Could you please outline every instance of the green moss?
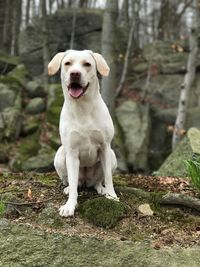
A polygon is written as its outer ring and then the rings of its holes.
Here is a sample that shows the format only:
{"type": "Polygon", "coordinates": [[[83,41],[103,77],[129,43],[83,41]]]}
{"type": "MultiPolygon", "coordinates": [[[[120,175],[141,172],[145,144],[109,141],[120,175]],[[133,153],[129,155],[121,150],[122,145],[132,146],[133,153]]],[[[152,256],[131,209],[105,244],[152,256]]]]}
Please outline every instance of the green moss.
{"type": "Polygon", "coordinates": [[[58,126],[59,122],[60,115],[61,109],[63,105],[64,99],[62,89],[60,84],[53,84],[49,86],[49,93],[48,102],[47,117],[47,121],[54,125],[58,126]]]}
{"type": "Polygon", "coordinates": [[[128,182],[126,178],[125,177],[125,176],[118,174],[117,174],[113,176],[113,181],[116,186],[128,186],[128,182]]]}
{"type": "Polygon", "coordinates": [[[184,165],[183,160],[187,160],[192,158],[193,154],[190,144],[190,142],[187,136],[184,137],[184,138],[178,145],[174,152],[169,155],[169,156],[164,162],[159,169],[157,174],[160,176],[174,176],[187,177],[187,172],[184,165]]]}
{"type": "Polygon", "coordinates": [[[0,216],[1,218],[4,214],[6,209],[5,205],[1,200],[0,205],[0,216]]]}
{"type": "Polygon", "coordinates": [[[19,58],[14,56],[7,55],[0,53],[0,61],[8,64],[15,65],[19,64],[19,58]]]}
{"type": "Polygon", "coordinates": [[[20,144],[19,151],[20,155],[22,158],[26,158],[31,157],[37,155],[38,150],[40,149],[39,136],[39,132],[36,133],[32,135],[22,139],[20,144]]]}
{"type": "Polygon", "coordinates": [[[7,74],[7,78],[8,77],[15,80],[17,82],[21,85],[25,86],[25,84],[27,81],[28,72],[24,64],[20,64],[16,66],[12,71],[7,74]]]}
{"type": "Polygon", "coordinates": [[[99,197],[101,198],[96,198],[85,202],[80,206],[79,210],[82,216],[97,226],[108,228],[112,228],[112,227],[116,226],[117,222],[125,215],[127,209],[123,203],[114,201],[115,200],[108,199],[104,197],[99,197]]]}
{"type": "Polygon", "coordinates": [[[36,181],[38,181],[45,185],[52,187],[55,187],[57,183],[57,177],[56,177],[52,175],[51,176],[49,175],[38,175],[34,177],[36,181]]]}

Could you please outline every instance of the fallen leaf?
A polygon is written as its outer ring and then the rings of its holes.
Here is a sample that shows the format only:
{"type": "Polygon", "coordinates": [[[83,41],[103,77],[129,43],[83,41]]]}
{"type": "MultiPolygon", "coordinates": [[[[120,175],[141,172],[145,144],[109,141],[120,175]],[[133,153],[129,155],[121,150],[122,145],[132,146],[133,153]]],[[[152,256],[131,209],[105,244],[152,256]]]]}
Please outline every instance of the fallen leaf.
{"type": "Polygon", "coordinates": [[[32,192],[30,188],[29,188],[27,193],[27,197],[31,200],[32,200],[32,192]]]}

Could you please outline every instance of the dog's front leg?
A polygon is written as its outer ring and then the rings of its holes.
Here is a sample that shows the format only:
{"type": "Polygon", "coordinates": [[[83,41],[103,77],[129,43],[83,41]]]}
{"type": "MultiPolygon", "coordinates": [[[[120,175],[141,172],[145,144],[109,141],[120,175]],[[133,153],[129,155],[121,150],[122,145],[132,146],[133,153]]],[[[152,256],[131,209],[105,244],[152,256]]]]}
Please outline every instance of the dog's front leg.
{"type": "Polygon", "coordinates": [[[118,200],[118,198],[116,194],[113,186],[112,173],[112,167],[111,150],[110,145],[105,145],[102,150],[101,153],[101,162],[103,170],[104,177],[105,189],[105,194],[107,198],[112,198],[110,199],[118,200]]]}
{"type": "Polygon", "coordinates": [[[60,215],[66,217],[75,215],[74,214],[75,208],[77,204],[78,192],[78,187],[79,167],[80,163],[79,161],[78,154],[78,150],[71,150],[69,153],[69,150],[66,154],[66,161],[68,177],[69,189],[69,196],[68,200],[66,204],[60,207],[60,215]]]}

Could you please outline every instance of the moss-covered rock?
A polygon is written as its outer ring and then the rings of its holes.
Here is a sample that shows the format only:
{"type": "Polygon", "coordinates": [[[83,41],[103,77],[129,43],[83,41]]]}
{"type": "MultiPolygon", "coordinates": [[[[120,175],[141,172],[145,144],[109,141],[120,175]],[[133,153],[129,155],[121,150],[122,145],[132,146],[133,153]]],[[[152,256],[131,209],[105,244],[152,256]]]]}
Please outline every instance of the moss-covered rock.
{"type": "Polygon", "coordinates": [[[45,101],[43,98],[37,97],[35,98],[31,99],[27,105],[25,110],[27,114],[37,114],[45,111],[45,106],[46,108],[45,101]]]}
{"type": "Polygon", "coordinates": [[[36,132],[38,129],[40,125],[40,121],[41,121],[39,116],[35,115],[36,116],[25,116],[24,121],[23,119],[22,130],[21,135],[25,136],[30,135],[36,132]]]}
{"type": "Polygon", "coordinates": [[[57,209],[56,209],[52,203],[48,203],[47,206],[48,207],[45,207],[39,215],[37,221],[39,224],[44,225],[50,227],[58,228],[64,225],[63,224],[62,218],[59,214],[57,209]]]}
{"type": "Polygon", "coordinates": [[[37,155],[34,156],[29,158],[21,163],[21,170],[26,171],[30,171],[45,172],[52,171],[54,168],[53,164],[55,153],[55,152],[52,148],[48,146],[44,146],[38,151],[37,155]]]}
{"type": "Polygon", "coordinates": [[[85,202],[80,206],[79,210],[82,216],[87,219],[94,224],[98,226],[103,227],[110,228],[115,226],[120,219],[124,216],[126,212],[126,208],[123,203],[114,201],[115,200],[108,199],[104,197],[99,197],[85,202]]]}
{"type": "Polygon", "coordinates": [[[1,113],[2,115],[4,127],[3,134],[3,138],[4,138],[10,141],[16,140],[19,137],[21,129],[22,123],[22,119],[21,112],[15,107],[9,107],[5,109],[4,109],[2,113],[1,113]]]}
{"type": "Polygon", "coordinates": [[[27,81],[28,76],[29,78],[29,74],[24,64],[20,64],[16,66],[12,71],[7,74],[7,78],[12,80],[14,83],[14,81],[20,85],[25,86],[25,85],[27,81]]]}
{"type": "Polygon", "coordinates": [[[7,55],[4,53],[0,52],[0,73],[5,74],[10,71],[17,65],[19,64],[19,58],[17,57],[12,56],[8,55],[7,55]]]}
{"type": "Polygon", "coordinates": [[[42,86],[42,81],[36,80],[31,80],[33,81],[29,81],[26,85],[25,88],[27,92],[29,97],[43,97],[45,96],[45,92],[43,87],[42,86]]]}
{"type": "Polygon", "coordinates": [[[15,101],[16,93],[12,90],[9,89],[8,85],[0,83],[0,111],[1,111],[6,108],[12,106],[13,106],[13,105],[15,101]]]}
{"type": "Polygon", "coordinates": [[[59,121],[61,109],[63,104],[64,100],[62,89],[60,84],[51,84],[53,85],[49,85],[48,91],[48,95],[47,112],[47,121],[57,126],[59,125],[59,121]]]}
{"type": "Polygon", "coordinates": [[[128,166],[133,170],[143,170],[147,169],[147,155],[149,140],[150,123],[149,112],[149,106],[140,104],[132,101],[126,101],[118,107],[117,106],[116,113],[117,119],[121,128],[124,138],[125,151],[127,152],[127,158],[128,166]]]}
{"type": "Polygon", "coordinates": [[[182,247],[154,249],[145,242],[118,241],[114,240],[99,240],[95,238],[81,238],[76,236],[70,237],[66,236],[61,233],[49,233],[45,231],[34,229],[20,225],[13,225],[4,220],[0,220],[0,242],[1,258],[0,262],[1,266],[9,266],[16,267],[27,266],[31,267],[38,266],[38,267],[47,266],[58,267],[63,266],[71,266],[75,267],[86,266],[90,267],[95,266],[113,267],[124,266],[130,267],[135,266],[153,267],[157,266],[164,267],[178,267],[176,266],[186,267],[190,266],[195,267],[199,267],[200,263],[199,255],[200,251],[199,245],[191,248],[180,248],[182,247]]]}
{"type": "Polygon", "coordinates": [[[178,176],[185,177],[187,176],[187,172],[185,167],[183,161],[186,160],[192,159],[195,154],[200,155],[200,132],[198,129],[194,128],[190,128],[186,135],[183,139],[177,146],[176,148],[169,156],[164,162],[161,166],[158,171],[158,175],[165,176],[178,176]]]}
{"type": "Polygon", "coordinates": [[[21,139],[20,142],[18,149],[18,151],[15,157],[13,157],[10,163],[10,166],[12,170],[22,171],[22,163],[26,162],[29,158],[36,156],[38,152],[41,147],[39,140],[39,132],[37,132],[33,134],[21,139]]]}

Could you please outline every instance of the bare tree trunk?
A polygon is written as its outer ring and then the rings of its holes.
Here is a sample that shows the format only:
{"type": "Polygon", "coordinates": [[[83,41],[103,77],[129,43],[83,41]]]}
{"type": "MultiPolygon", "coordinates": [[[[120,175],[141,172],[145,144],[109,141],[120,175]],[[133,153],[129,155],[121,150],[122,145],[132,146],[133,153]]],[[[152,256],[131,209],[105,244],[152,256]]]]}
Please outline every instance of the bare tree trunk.
{"type": "Polygon", "coordinates": [[[4,28],[4,18],[5,12],[6,0],[1,0],[0,3],[0,34],[1,38],[0,45],[0,49],[3,50],[3,40],[2,40],[4,28]]]}
{"type": "Polygon", "coordinates": [[[77,7],[74,7],[73,12],[72,27],[70,42],[70,49],[73,49],[74,45],[74,41],[75,35],[76,25],[77,11],[77,7]]]}
{"type": "Polygon", "coordinates": [[[119,85],[116,90],[115,97],[116,97],[120,94],[125,82],[126,77],[129,63],[129,59],[131,54],[131,50],[133,41],[133,37],[135,28],[135,18],[133,13],[132,17],[132,21],[130,30],[128,38],[128,42],[125,56],[123,69],[121,77],[119,84],[119,85]]]}
{"type": "Polygon", "coordinates": [[[184,81],[181,87],[181,89],[178,108],[177,117],[175,123],[173,135],[172,140],[172,149],[174,150],[176,146],[181,139],[181,134],[185,124],[187,108],[188,104],[189,96],[192,84],[195,78],[198,50],[198,40],[197,40],[199,32],[200,27],[199,18],[199,7],[197,7],[197,0],[195,0],[196,4],[195,6],[196,8],[194,11],[193,26],[191,30],[190,37],[190,52],[187,65],[187,72],[184,78],[184,81]],[[195,10],[198,9],[198,11],[195,10]]]}
{"type": "Polygon", "coordinates": [[[115,94],[116,82],[116,64],[115,59],[116,61],[115,50],[116,38],[115,34],[116,28],[116,23],[118,12],[118,1],[116,0],[107,0],[106,2],[106,6],[104,14],[103,22],[102,43],[102,48],[101,46],[102,53],[108,64],[111,70],[110,73],[109,77],[104,77],[102,80],[102,96],[104,100],[108,107],[111,114],[112,116],[114,113],[115,94]]]}
{"type": "Polygon", "coordinates": [[[44,74],[44,79],[45,89],[48,83],[48,77],[47,68],[49,61],[49,55],[48,40],[48,36],[47,17],[46,0],[40,0],[41,2],[40,1],[42,12],[42,21],[43,39],[43,57],[44,71],[43,76],[44,74]]]}
{"type": "Polygon", "coordinates": [[[11,54],[14,55],[18,55],[18,42],[20,29],[22,13],[22,0],[15,0],[14,4],[14,8],[13,13],[14,11],[13,20],[13,32],[12,49],[11,54]]]}
{"type": "Polygon", "coordinates": [[[25,22],[26,28],[29,23],[30,17],[30,12],[31,0],[27,0],[26,9],[25,20],[25,22]]]}
{"type": "Polygon", "coordinates": [[[5,11],[4,23],[3,36],[3,45],[4,49],[3,50],[7,53],[11,53],[12,36],[12,32],[13,14],[13,0],[6,0],[5,11]]]}

